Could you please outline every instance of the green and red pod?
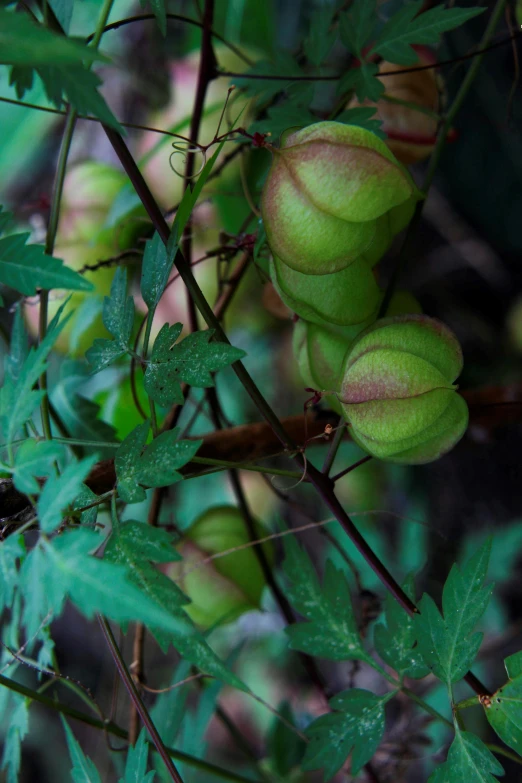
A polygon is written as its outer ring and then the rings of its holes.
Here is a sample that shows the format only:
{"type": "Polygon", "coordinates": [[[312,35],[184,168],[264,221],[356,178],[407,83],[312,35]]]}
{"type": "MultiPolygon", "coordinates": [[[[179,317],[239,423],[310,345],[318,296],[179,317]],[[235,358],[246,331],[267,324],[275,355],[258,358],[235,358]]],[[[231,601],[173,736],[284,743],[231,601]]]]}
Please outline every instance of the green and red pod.
{"type": "Polygon", "coordinates": [[[418,464],[433,461],[451,449],[465,433],[468,421],[467,406],[454,384],[462,369],[462,351],[454,333],[440,321],[423,315],[405,315],[381,319],[359,334],[346,357],[339,399],[355,440],[372,455],[390,461],[408,464],[418,464]]]}
{"type": "Polygon", "coordinates": [[[273,252],[283,263],[304,274],[327,275],[344,269],[365,253],[370,253],[372,263],[376,262],[389,243],[390,236],[405,225],[411,216],[418,192],[408,172],[395,158],[384,142],[369,130],[356,126],[327,121],[314,124],[287,136],[281,148],[273,150],[274,158],[262,194],[262,211],[268,242],[273,252]],[[372,244],[379,250],[372,252],[372,244]],[[391,212],[401,207],[396,215],[391,212]]]}

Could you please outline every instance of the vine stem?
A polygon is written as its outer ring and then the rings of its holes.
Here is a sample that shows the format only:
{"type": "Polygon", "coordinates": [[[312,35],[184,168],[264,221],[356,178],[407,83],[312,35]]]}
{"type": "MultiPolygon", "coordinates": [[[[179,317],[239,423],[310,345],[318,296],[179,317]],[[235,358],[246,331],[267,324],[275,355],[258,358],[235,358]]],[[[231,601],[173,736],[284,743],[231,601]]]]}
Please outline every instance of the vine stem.
{"type": "MultiPolygon", "coordinates": [[[[67,716],[84,724],[103,731],[111,735],[128,741],[128,732],[112,721],[103,721],[89,714],[76,709],[43,694],[0,674],[0,685],[26,698],[39,703],[59,713],[67,716]]],[[[251,781],[243,777],[211,763],[174,749],[166,748],[169,755],[186,765],[210,774],[221,780],[226,780],[235,783],[251,783],[251,781]]]]}
{"type": "MultiPolygon", "coordinates": [[[[295,458],[301,469],[306,471],[307,475],[326,505],[342,525],[345,531],[368,564],[399,603],[410,615],[418,610],[365,540],[340,504],[335,494],[333,481],[309,463],[305,463],[303,456],[299,452],[295,458]]],[[[106,134],[129,178],[163,242],[168,245],[170,237],[170,230],[162,214],[123,139],[115,130],[107,126],[103,126],[106,134]]],[[[295,452],[296,448],[291,441],[277,416],[259,390],[241,361],[236,361],[232,367],[243,386],[285,449],[295,452]]],[[[179,248],[175,257],[175,263],[182,279],[191,293],[197,306],[209,327],[214,329],[216,335],[220,340],[229,344],[229,340],[195,280],[190,267],[179,248]]],[[[490,692],[473,674],[468,673],[465,678],[468,683],[477,693],[486,695],[490,692]]]]}
{"type": "Polygon", "coordinates": [[[144,704],[122,656],[107,620],[99,615],[99,621],[110,651],[120,676],[138,713],[166,767],[171,779],[177,783],[184,783],[172,760],[167,749],[162,740],[144,704]]]}

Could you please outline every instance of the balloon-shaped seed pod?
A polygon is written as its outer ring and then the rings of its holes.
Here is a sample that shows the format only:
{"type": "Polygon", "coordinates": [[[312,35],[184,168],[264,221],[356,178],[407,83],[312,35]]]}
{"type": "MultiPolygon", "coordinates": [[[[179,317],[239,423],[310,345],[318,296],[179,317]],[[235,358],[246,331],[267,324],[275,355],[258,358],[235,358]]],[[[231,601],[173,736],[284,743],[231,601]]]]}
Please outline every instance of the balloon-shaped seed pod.
{"type": "MultiPolygon", "coordinates": [[[[434,147],[438,123],[441,83],[435,69],[412,71],[410,66],[399,65],[383,60],[379,66],[379,75],[384,76],[381,80],[385,88],[384,94],[377,103],[366,99],[362,105],[373,106],[377,109],[377,118],[383,122],[382,129],[387,135],[386,144],[400,162],[407,165],[423,160],[430,155],[434,147]]],[[[432,65],[437,61],[434,55],[426,46],[414,47],[419,57],[419,66],[432,65]]],[[[348,105],[348,108],[361,106],[355,97],[348,105]]]]}
{"type": "Polygon", "coordinates": [[[294,270],[310,275],[326,275],[345,269],[373,245],[378,229],[377,221],[391,210],[419,196],[418,192],[409,174],[395,158],[383,141],[370,131],[361,127],[326,121],[314,124],[287,136],[280,149],[273,149],[273,161],[263,190],[261,207],[268,241],[273,253],[294,270]]]}
{"type": "Polygon", "coordinates": [[[320,324],[328,323],[344,326],[360,323],[377,314],[381,293],[370,266],[361,257],[345,269],[328,275],[314,276],[298,272],[274,257],[270,267],[272,281],[283,302],[293,311],[306,320],[320,324]]]}
{"type": "Polygon", "coordinates": [[[456,392],[455,380],[462,370],[462,351],[454,334],[442,322],[424,315],[405,315],[380,319],[358,335],[346,357],[339,396],[344,415],[350,424],[353,438],[372,455],[389,461],[416,464],[435,460],[454,446],[464,433],[468,422],[467,404],[456,392]]]}

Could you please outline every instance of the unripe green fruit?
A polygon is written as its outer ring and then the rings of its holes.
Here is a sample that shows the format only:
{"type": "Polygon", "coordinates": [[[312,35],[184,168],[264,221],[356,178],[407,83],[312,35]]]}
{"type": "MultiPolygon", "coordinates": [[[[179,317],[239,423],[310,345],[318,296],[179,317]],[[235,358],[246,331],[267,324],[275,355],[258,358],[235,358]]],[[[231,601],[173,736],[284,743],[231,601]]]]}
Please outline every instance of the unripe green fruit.
{"type": "Polygon", "coordinates": [[[271,279],[283,302],[296,313],[308,321],[321,324],[329,323],[344,326],[360,323],[377,314],[381,293],[371,269],[367,262],[360,257],[347,268],[333,274],[317,276],[299,273],[275,257],[271,263],[271,279]]]}
{"type": "MultiPolygon", "coordinates": [[[[178,549],[184,561],[173,563],[169,568],[169,575],[189,597],[192,603],[186,605],[185,609],[193,621],[200,626],[207,628],[221,621],[230,622],[246,612],[259,607],[265,579],[252,546],[200,565],[203,560],[218,553],[247,544],[250,540],[243,516],[239,510],[232,506],[220,506],[207,510],[185,533],[178,549]]],[[[273,562],[273,546],[268,542],[262,545],[269,563],[273,562]]],[[[256,521],[256,538],[264,538],[268,533],[266,528],[256,521]]]]}
{"type": "Polygon", "coordinates": [[[390,461],[414,464],[432,461],[448,451],[463,435],[467,426],[468,416],[466,403],[455,391],[457,387],[452,384],[462,370],[462,354],[460,346],[454,334],[438,320],[420,315],[406,315],[381,319],[358,335],[347,356],[339,396],[345,416],[350,423],[354,440],[373,455],[390,461]]]}
{"type": "MultiPolygon", "coordinates": [[[[295,270],[304,274],[327,275],[344,269],[372,247],[373,243],[384,248],[388,239],[384,221],[378,222],[384,216],[388,219],[390,211],[409,202],[412,206],[418,195],[412,179],[382,141],[367,129],[335,122],[320,122],[289,135],[280,150],[274,149],[274,159],[263,190],[262,211],[268,241],[274,254],[295,270]]],[[[395,222],[401,226],[404,217],[400,214],[395,222]]]]}

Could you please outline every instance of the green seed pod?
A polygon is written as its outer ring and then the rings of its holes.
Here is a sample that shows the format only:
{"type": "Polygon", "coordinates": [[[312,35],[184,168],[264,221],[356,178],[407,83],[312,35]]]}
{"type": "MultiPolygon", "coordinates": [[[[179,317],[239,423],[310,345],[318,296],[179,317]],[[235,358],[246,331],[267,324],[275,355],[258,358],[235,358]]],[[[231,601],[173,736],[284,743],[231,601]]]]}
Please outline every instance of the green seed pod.
{"type": "Polygon", "coordinates": [[[432,461],[451,449],[464,433],[467,426],[468,414],[465,401],[455,393],[457,387],[453,383],[462,370],[462,354],[460,346],[454,334],[438,320],[421,315],[405,315],[381,319],[358,335],[346,358],[339,397],[345,416],[351,425],[353,438],[372,455],[391,461],[414,464],[432,461]]]}
{"type": "Polygon", "coordinates": [[[377,314],[381,293],[371,269],[366,261],[360,258],[347,268],[333,274],[317,276],[308,275],[298,272],[274,257],[270,268],[272,282],[283,302],[296,313],[310,322],[322,324],[328,323],[343,326],[358,324],[377,314]]]}
{"type": "MultiPolygon", "coordinates": [[[[215,554],[247,544],[249,537],[243,517],[239,509],[232,506],[217,506],[203,513],[184,534],[178,549],[184,560],[170,565],[168,573],[192,601],[184,607],[193,621],[200,626],[207,628],[218,622],[231,622],[244,613],[259,607],[265,579],[253,548],[249,547],[203,564],[202,561],[215,554]]],[[[267,529],[256,520],[256,538],[262,538],[269,534],[267,529]]],[[[268,542],[262,545],[269,563],[273,562],[273,546],[268,542]]]]}
{"type": "Polygon", "coordinates": [[[273,251],[282,261],[295,270],[306,274],[324,275],[343,270],[368,250],[375,244],[372,261],[390,241],[385,227],[388,221],[392,237],[395,227],[403,224],[404,218],[418,197],[418,193],[409,174],[396,160],[382,140],[366,129],[335,122],[320,122],[289,135],[280,149],[274,149],[274,159],[263,191],[262,210],[268,241],[273,251]],[[409,202],[406,212],[398,212],[389,220],[390,211],[409,202]]]}

